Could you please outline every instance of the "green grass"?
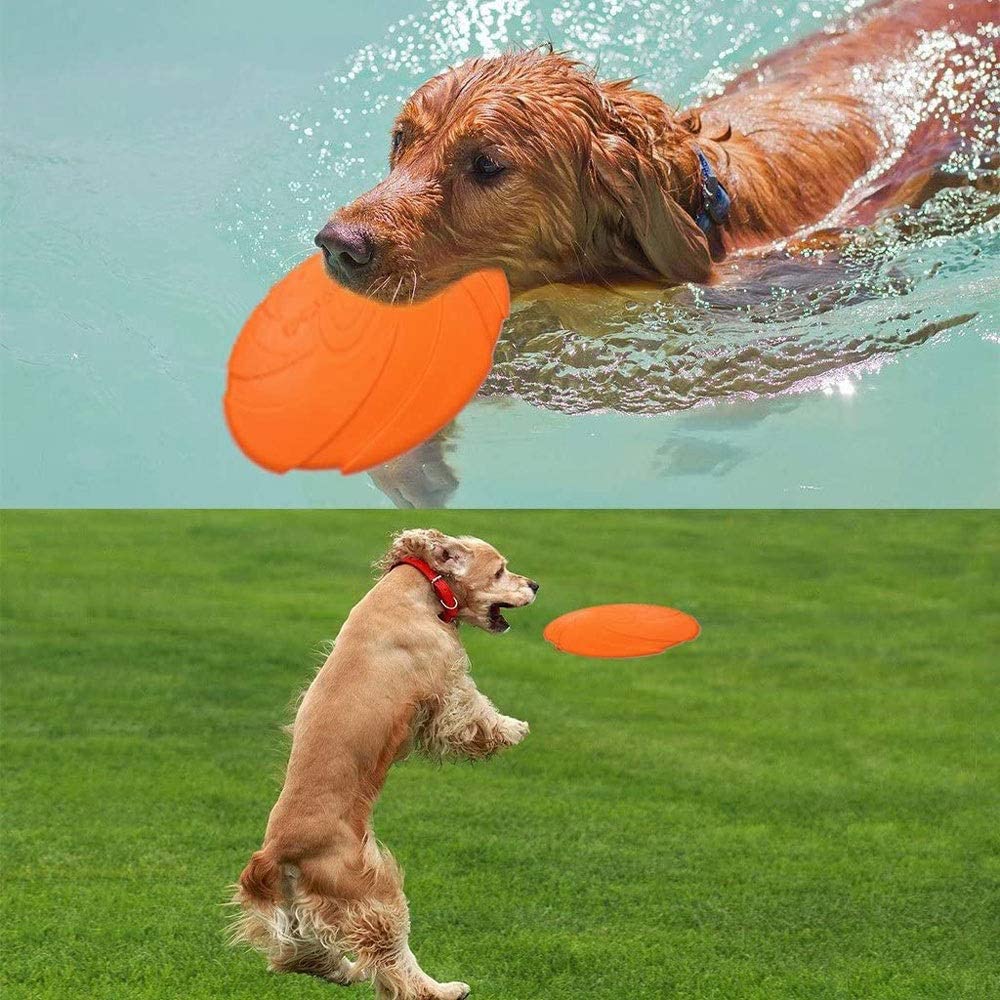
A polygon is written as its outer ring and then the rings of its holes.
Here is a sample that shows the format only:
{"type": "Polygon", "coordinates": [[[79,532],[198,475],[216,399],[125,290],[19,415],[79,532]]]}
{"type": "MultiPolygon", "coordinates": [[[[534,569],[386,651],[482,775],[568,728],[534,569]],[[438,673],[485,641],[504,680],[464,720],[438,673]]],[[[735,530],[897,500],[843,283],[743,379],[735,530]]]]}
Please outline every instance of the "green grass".
{"type": "Polygon", "coordinates": [[[997,965],[1000,705],[997,664],[998,517],[989,513],[672,513],[10,512],[3,519],[4,998],[248,998],[371,997],[367,984],[348,993],[305,977],[270,975],[259,957],[224,947],[221,899],[259,840],[280,779],[286,707],[370,578],[368,567],[392,529],[419,522],[484,535],[510,555],[512,566],[543,582],[537,604],[512,614],[513,631],[503,638],[465,631],[477,681],[502,709],[531,721],[533,734],[521,748],[482,766],[407,764],[394,769],[376,814],[377,830],[406,868],[416,953],[431,975],[469,980],[477,1000],[637,998],[985,998],[1000,995],[997,965]],[[691,611],[703,622],[701,638],[657,658],[618,662],[581,660],[556,653],[539,636],[549,618],[583,604],[621,600],[660,601],[691,611]]]}

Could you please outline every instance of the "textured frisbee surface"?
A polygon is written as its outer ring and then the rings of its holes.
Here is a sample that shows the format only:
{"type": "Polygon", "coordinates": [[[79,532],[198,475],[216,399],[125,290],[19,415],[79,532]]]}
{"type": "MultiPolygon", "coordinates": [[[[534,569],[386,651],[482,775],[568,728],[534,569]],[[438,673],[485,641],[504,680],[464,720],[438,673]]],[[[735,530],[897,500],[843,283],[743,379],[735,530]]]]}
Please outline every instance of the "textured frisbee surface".
{"type": "Polygon", "coordinates": [[[349,292],[327,277],[321,256],[315,254],[279,281],[252,313],[239,335],[230,356],[224,411],[233,438],[246,455],[264,468],[281,473],[293,469],[339,469],[345,473],[362,471],[392,459],[425,441],[452,420],[474,395],[488,374],[499,332],[509,310],[509,291],[504,273],[494,270],[473,273],[428,300],[411,305],[386,305],[349,292]]]}
{"type": "Polygon", "coordinates": [[[561,651],[583,656],[607,658],[623,658],[647,656],[660,653],[672,646],[695,639],[701,630],[697,620],[684,612],[664,606],[641,604],[611,604],[584,608],[566,614],[549,623],[544,632],[544,638],[561,651]]]}

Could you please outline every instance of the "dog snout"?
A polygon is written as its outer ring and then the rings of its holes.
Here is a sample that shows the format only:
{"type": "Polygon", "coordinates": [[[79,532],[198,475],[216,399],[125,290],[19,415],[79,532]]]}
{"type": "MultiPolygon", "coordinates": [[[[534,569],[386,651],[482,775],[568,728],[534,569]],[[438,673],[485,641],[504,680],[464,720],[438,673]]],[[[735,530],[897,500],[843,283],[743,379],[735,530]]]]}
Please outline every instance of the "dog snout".
{"type": "Polygon", "coordinates": [[[528,579],[527,584],[529,588],[530,588],[533,594],[537,594],[540,585],[536,581],[528,579]]]}
{"type": "Polygon", "coordinates": [[[349,274],[372,264],[376,256],[375,240],[371,232],[362,226],[348,224],[331,220],[316,236],[314,243],[323,250],[326,261],[337,269],[349,274]]]}

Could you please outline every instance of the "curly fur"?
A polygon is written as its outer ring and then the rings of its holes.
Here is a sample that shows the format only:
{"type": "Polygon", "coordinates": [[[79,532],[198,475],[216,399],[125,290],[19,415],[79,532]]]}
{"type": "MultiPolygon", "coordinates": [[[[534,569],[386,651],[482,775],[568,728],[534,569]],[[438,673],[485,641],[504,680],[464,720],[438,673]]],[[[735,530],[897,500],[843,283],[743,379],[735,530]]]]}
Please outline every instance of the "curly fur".
{"type": "Polygon", "coordinates": [[[439,761],[461,758],[479,760],[488,758],[500,750],[520,742],[530,731],[527,724],[500,714],[490,700],[481,694],[464,670],[444,696],[438,699],[416,729],[416,745],[426,756],[439,761]]]}
{"type": "Polygon", "coordinates": [[[380,1000],[461,1000],[469,991],[463,982],[439,983],[424,974],[408,946],[409,920],[402,873],[389,853],[377,844],[371,825],[372,812],[390,766],[416,749],[435,758],[481,759],[520,742],[528,732],[527,724],[500,714],[474,684],[456,626],[442,623],[436,597],[424,577],[409,565],[390,570],[402,554],[417,554],[451,576],[462,603],[462,620],[496,632],[497,618],[489,609],[499,601],[507,607],[530,603],[538,585],[511,572],[496,549],[472,537],[454,538],[426,528],[397,534],[377,566],[381,578],[350,614],[326,660],[300,700],[291,730],[292,744],[282,792],[270,815],[263,846],[250,857],[232,897],[239,910],[231,937],[265,954],[273,971],[308,973],[344,985],[371,977],[380,1000]]]}

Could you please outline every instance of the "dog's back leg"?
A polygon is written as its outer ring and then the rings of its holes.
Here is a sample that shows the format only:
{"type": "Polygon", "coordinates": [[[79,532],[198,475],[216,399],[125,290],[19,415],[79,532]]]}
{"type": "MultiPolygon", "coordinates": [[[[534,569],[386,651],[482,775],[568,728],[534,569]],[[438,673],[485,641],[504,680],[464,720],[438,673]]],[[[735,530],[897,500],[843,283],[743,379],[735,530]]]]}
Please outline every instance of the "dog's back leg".
{"type": "Polygon", "coordinates": [[[270,954],[269,967],[275,972],[291,972],[310,975],[340,985],[350,985],[368,978],[368,974],[336,948],[330,948],[314,937],[303,935],[295,941],[283,944],[270,954]]]}
{"type": "Polygon", "coordinates": [[[300,896],[300,870],[294,865],[280,863],[265,850],[256,852],[241,876],[234,899],[242,910],[232,929],[232,943],[244,942],[265,955],[272,971],[309,974],[342,985],[348,985],[367,977],[345,955],[325,928],[314,920],[314,908],[300,896]]]}
{"type": "Polygon", "coordinates": [[[302,864],[303,899],[308,899],[314,926],[327,929],[331,939],[339,949],[355,956],[352,973],[359,978],[374,976],[377,1000],[462,1000],[469,995],[470,988],[462,982],[439,983],[423,972],[408,945],[410,926],[408,906],[403,892],[401,872],[389,854],[380,850],[369,835],[351,864],[345,865],[343,859],[313,859],[302,864]]]}

